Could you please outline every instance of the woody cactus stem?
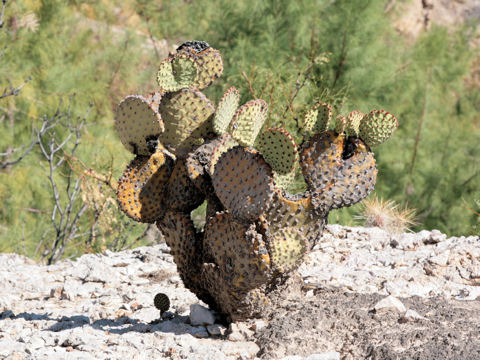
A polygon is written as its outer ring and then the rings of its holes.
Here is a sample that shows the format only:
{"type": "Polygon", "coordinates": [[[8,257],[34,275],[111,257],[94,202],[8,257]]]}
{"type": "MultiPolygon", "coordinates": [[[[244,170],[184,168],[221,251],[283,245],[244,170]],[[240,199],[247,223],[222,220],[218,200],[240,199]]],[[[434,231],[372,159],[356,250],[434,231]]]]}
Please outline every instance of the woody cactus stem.
{"type": "Polygon", "coordinates": [[[272,301],[301,263],[305,256],[320,238],[331,210],[352,205],[363,199],[374,187],[377,173],[371,148],[386,140],[399,124],[390,113],[375,110],[365,115],[357,111],[346,116],[338,116],[333,130],[328,130],[334,114],[329,104],[319,103],[306,113],[303,129],[308,136],[299,147],[287,131],[280,128],[262,129],[268,113],[268,105],[260,98],[239,106],[240,95],[235,88],[229,88],[216,107],[201,91],[222,74],[223,64],[220,52],[202,41],[190,41],[183,44],[161,64],[157,76],[160,90],[148,96],[128,96],[119,104],[115,124],[122,144],[136,156],[127,167],[120,180],[117,195],[120,208],[135,221],[155,223],[164,234],[185,286],[213,308],[231,320],[243,319],[262,315],[272,305],[272,301]],[[294,179],[297,168],[301,170],[308,187],[304,193],[292,195],[280,187],[294,179]],[[208,204],[204,230],[195,229],[189,213],[206,200],[208,204]]]}

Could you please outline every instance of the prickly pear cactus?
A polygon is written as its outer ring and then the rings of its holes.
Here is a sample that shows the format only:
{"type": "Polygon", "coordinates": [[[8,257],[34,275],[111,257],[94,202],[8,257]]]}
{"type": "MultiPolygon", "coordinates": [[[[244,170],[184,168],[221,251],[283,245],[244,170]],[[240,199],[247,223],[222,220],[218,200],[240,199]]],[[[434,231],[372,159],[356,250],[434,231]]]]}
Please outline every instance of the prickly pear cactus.
{"type": "Polygon", "coordinates": [[[262,315],[271,305],[276,295],[302,262],[305,256],[320,238],[330,211],[357,203],[371,192],[375,184],[377,172],[371,147],[378,145],[390,137],[398,124],[394,116],[382,110],[375,110],[365,115],[358,111],[336,118],[333,130],[329,130],[333,117],[332,107],[324,103],[315,104],[306,114],[303,125],[308,136],[299,146],[285,128],[262,129],[268,113],[268,105],[261,99],[252,100],[240,106],[238,89],[229,88],[216,107],[201,91],[210,85],[223,72],[223,62],[219,51],[212,48],[204,41],[190,41],[183,44],[160,64],[157,76],[159,91],[147,96],[127,96],[119,105],[116,113],[115,126],[122,143],[135,157],[125,170],[119,182],[117,194],[119,205],[126,215],[139,222],[155,223],[165,236],[184,284],[202,300],[230,320],[243,319],[262,315]],[[297,168],[301,170],[308,188],[301,194],[290,194],[283,189],[295,178],[297,168]],[[204,230],[196,229],[189,213],[205,201],[207,206],[204,230]]]}

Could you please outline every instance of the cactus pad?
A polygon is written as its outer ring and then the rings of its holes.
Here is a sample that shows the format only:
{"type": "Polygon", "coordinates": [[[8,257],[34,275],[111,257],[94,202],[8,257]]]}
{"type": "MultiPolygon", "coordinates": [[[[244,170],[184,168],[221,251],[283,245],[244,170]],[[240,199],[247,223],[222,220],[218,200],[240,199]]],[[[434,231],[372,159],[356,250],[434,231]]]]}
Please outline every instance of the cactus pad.
{"type": "Polygon", "coordinates": [[[274,233],[269,236],[269,250],[273,268],[281,273],[287,273],[293,270],[299,266],[308,249],[308,242],[300,229],[296,227],[286,227],[274,233]]]}
{"type": "Polygon", "coordinates": [[[276,172],[283,175],[290,173],[298,161],[298,154],[297,147],[293,138],[287,131],[281,128],[272,128],[266,130],[257,141],[257,146],[266,161],[272,168],[276,172]]]}
{"type": "Polygon", "coordinates": [[[238,141],[243,146],[252,146],[267,117],[268,106],[261,98],[256,100],[252,100],[241,106],[234,115],[229,127],[229,131],[232,135],[234,139],[238,141]]]}
{"type": "Polygon", "coordinates": [[[226,152],[234,147],[240,145],[229,135],[227,134],[222,137],[222,141],[220,141],[213,151],[210,160],[208,164],[208,172],[212,177],[215,170],[215,167],[222,154],[226,152]]]}
{"type": "Polygon", "coordinates": [[[340,135],[341,135],[346,132],[347,126],[347,122],[346,118],[342,115],[338,115],[336,119],[335,120],[335,132],[340,135]]]}
{"type": "Polygon", "coordinates": [[[163,205],[165,198],[165,188],[172,171],[172,160],[162,152],[157,152],[149,157],[145,156],[137,156],[129,165],[124,172],[118,183],[117,197],[120,207],[125,214],[136,221],[147,223],[151,223],[164,214],[165,209],[163,205]]]}
{"type": "Polygon", "coordinates": [[[186,163],[186,159],[178,159],[175,165],[167,185],[165,205],[171,209],[185,213],[189,213],[200,205],[204,200],[204,196],[200,189],[197,188],[192,182],[188,176],[186,163]]]}
{"type": "Polygon", "coordinates": [[[223,61],[219,51],[210,47],[207,42],[195,41],[190,41],[184,43],[177,48],[177,54],[174,56],[185,55],[192,59],[198,69],[198,73],[194,82],[191,86],[201,90],[207,87],[223,73],[223,61]]]}
{"type": "Polygon", "coordinates": [[[228,280],[230,284],[230,290],[237,292],[245,292],[265,282],[269,275],[269,268],[270,260],[268,252],[262,237],[256,230],[255,224],[243,224],[235,221],[229,213],[219,213],[211,219],[205,229],[204,246],[204,250],[218,267],[222,278],[228,280]]]}
{"type": "Polygon", "coordinates": [[[295,166],[290,172],[285,174],[281,174],[277,172],[274,172],[274,182],[275,186],[283,190],[286,190],[294,183],[296,175],[296,170],[298,166],[295,166]]]}
{"type": "Polygon", "coordinates": [[[165,123],[165,131],[160,135],[160,140],[164,145],[181,154],[190,150],[193,146],[198,144],[197,141],[205,137],[213,131],[210,117],[214,114],[214,108],[212,103],[202,93],[195,89],[183,89],[177,92],[165,95],[160,105],[159,110],[165,123]]]}
{"type": "Polygon", "coordinates": [[[360,123],[364,115],[363,113],[357,110],[353,111],[347,115],[346,122],[346,132],[347,136],[358,136],[360,123]]]}
{"type": "Polygon", "coordinates": [[[190,87],[195,81],[198,74],[198,70],[196,65],[192,59],[184,55],[178,55],[177,57],[169,58],[161,62],[157,75],[157,80],[158,84],[162,90],[169,92],[177,91],[181,89],[190,87]]]}
{"type": "Polygon", "coordinates": [[[237,146],[222,155],[216,165],[212,180],[215,191],[219,199],[225,207],[235,218],[246,221],[251,221],[256,219],[261,215],[268,205],[273,193],[273,184],[272,171],[270,167],[258,152],[237,146]]]}
{"type": "Polygon", "coordinates": [[[161,133],[164,131],[164,125],[161,116],[158,111],[158,104],[161,97],[160,93],[153,93],[150,97],[134,96],[129,96],[121,101],[116,111],[115,126],[117,132],[122,143],[128,150],[136,155],[142,155],[147,156],[151,154],[155,151],[156,141],[161,133]]]}
{"type": "Polygon", "coordinates": [[[238,90],[234,87],[227,90],[218,104],[214,119],[213,126],[214,131],[219,135],[225,134],[230,123],[239,105],[240,97],[238,90]]]}
{"type": "Polygon", "coordinates": [[[388,139],[398,127],[398,121],[392,114],[383,110],[373,110],[361,120],[359,128],[359,135],[362,139],[369,147],[373,147],[379,145],[388,139]]]}
{"type": "Polygon", "coordinates": [[[320,132],[324,132],[328,130],[332,117],[333,112],[331,106],[325,103],[316,103],[305,115],[303,126],[303,130],[306,132],[312,132],[312,131],[316,133],[320,132]]]}

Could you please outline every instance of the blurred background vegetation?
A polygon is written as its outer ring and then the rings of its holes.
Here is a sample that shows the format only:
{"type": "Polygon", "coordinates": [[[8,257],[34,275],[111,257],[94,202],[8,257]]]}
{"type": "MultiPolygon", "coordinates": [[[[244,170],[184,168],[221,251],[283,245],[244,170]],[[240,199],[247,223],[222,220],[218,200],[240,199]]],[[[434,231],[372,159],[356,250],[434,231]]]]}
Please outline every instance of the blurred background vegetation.
{"type": "MultiPolygon", "coordinates": [[[[388,110],[398,117],[400,127],[391,140],[375,149],[379,172],[375,195],[415,210],[418,218],[415,230],[436,228],[450,235],[480,234],[480,55],[478,43],[478,18],[447,27],[433,25],[413,38],[402,34],[395,25],[410,0],[367,0],[360,2],[344,0],[245,0],[233,2],[227,0],[181,1],[116,0],[74,1],[46,0],[6,1],[0,37],[0,95],[0,132],[0,251],[21,253],[50,263],[65,257],[73,257],[88,251],[116,250],[152,242],[148,226],[132,222],[118,211],[115,199],[115,184],[132,155],[123,148],[113,129],[114,110],[121,99],[130,94],[143,94],[156,89],[155,74],[159,61],[184,40],[205,40],[222,52],[225,64],[224,76],[205,92],[212,101],[217,101],[228,87],[234,85],[241,91],[243,103],[253,97],[263,98],[270,106],[268,125],[284,125],[300,140],[297,122],[317,99],[334,104],[335,114],[346,114],[355,108],[365,112],[378,108],[388,110]]],[[[331,213],[329,221],[353,226],[360,207],[354,207],[331,213]]]]}

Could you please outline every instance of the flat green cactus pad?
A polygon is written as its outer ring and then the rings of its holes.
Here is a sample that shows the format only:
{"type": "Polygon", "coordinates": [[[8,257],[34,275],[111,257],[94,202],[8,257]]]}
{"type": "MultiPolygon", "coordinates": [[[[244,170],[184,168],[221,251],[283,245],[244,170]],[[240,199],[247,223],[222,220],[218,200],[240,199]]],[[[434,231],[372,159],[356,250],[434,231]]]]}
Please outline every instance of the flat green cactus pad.
{"type": "Polygon", "coordinates": [[[286,227],[270,235],[269,238],[268,245],[273,268],[282,273],[287,273],[297,268],[300,264],[308,249],[308,242],[300,229],[296,227],[286,227]]]}
{"type": "Polygon", "coordinates": [[[234,87],[227,90],[218,104],[213,123],[213,128],[215,132],[219,135],[225,134],[230,123],[239,105],[240,97],[238,90],[234,87]]]}
{"type": "Polygon", "coordinates": [[[279,172],[274,172],[274,182],[275,186],[283,190],[287,190],[294,182],[295,181],[297,165],[291,171],[285,174],[277,173],[279,172]]]}
{"type": "Polygon", "coordinates": [[[198,69],[198,74],[194,82],[191,86],[201,90],[207,87],[223,73],[223,60],[219,51],[208,46],[197,47],[199,46],[183,43],[177,50],[177,55],[184,55],[192,59],[198,69]]]}
{"type": "Polygon", "coordinates": [[[271,168],[259,153],[253,150],[238,146],[222,154],[216,165],[212,180],[215,192],[222,203],[225,207],[234,217],[243,221],[252,221],[257,219],[264,211],[268,205],[273,193],[274,188],[271,168]]]}
{"type": "Polygon", "coordinates": [[[272,169],[279,174],[285,175],[291,172],[298,161],[298,153],[297,146],[292,136],[285,129],[279,128],[271,128],[262,133],[262,134],[257,141],[256,146],[272,169]]]}
{"type": "Polygon", "coordinates": [[[252,100],[241,106],[235,114],[230,124],[229,129],[230,134],[243,146],[252,146],[267,117],[268,110],[268,106],[261,98],[256,100],[252,100]]]}
{"type": "Polygon", "coordinates": [[[158,111],[158,99],[162,96],[158,93],[155,93],[149,97],[135,96],[129,96],[121,101],[116,111],[115,122],[115,128],[120,139],[125,148],[136,155],[148,156],[154,152],[156,147],[156,141],[161,133],[165,130],[161,115],[158,111]]]}
{"type": "Polygon", "coordinates": [[[270,275],[270,258],[266,247],[261,235],[257,233],[255,224],[245,224],[235,221],[230,214],[223,212],[212,217],[206,226],[204,240],[204,252],[210,256],[218,266],[222,278],[229,282],[230,286],[230,291],[243,293],[265,282],[270,275]]]}
{"type": "Polygon", "coordinates": [[[159,151],[150,156],[137,156],[127,167],[119,181],[117,191],[117,197],[120,207],[125,214],[136,221],[147,223],[152,223],[164,214],[165,210],[164,202],[166,185],[171,174],[172,170],[172,159],[168,158],[163,152],[159,151]]]}
{"type": "Polygon", "coordinates": [[[172,149],[178,154],[182,154],[189,151],[193,146],[198,145],[198,140],[205,137],[210,133],[213,132],[211,118],[214,113],[214,106],[203,93],[195,89],[183,89],[178,92],[165,95],[160,105],[159,110],[165,124],[165,130],[160,137],[160,141],[166,146],[172,149]]]}
{"type": "Polygon", "coordinates": [[[353,111],[347,115],[346,122],[346,132],[347,136],[358,136],[360,123],[365,114],[357,110],[353,111]]]}
{"type": "Polygon", "coordinates": [[[157,82],[161,89],[167,92],[173,92],[185,88],[191,87],[194,83],[198,74],[198,69],[193,59],[190,58],[184,55],[176,55],[175,57],[167,59],[161,62],[157,75],[157,82]]]}
{"type": "Polygon", "coordinates": [[[381,144],[391,137],[391,136],[398,126],[398,121],[392,114],[383,110],[373,110],[361,120],[359,128],[359,135],[366,144],[371,147],[377,146],[381,144]]]}
{"type": "Polygon", "coordinates": [[[342,115],[338,115],[336,119],[335,120],[335,129],[336,133],[340,135],[344,133],[346,130],[347,126],[347,122],[346,118],[342,115]]]}
{"type": "Polygon", "coordinates": [[[308,133],[313,132],[318,133],[327,131],[329,127],[332,117],[333,112],[331,106],[325,103],[316,103],[305,115],[304,121],[302,126],[304,131],[308,133]]]}

